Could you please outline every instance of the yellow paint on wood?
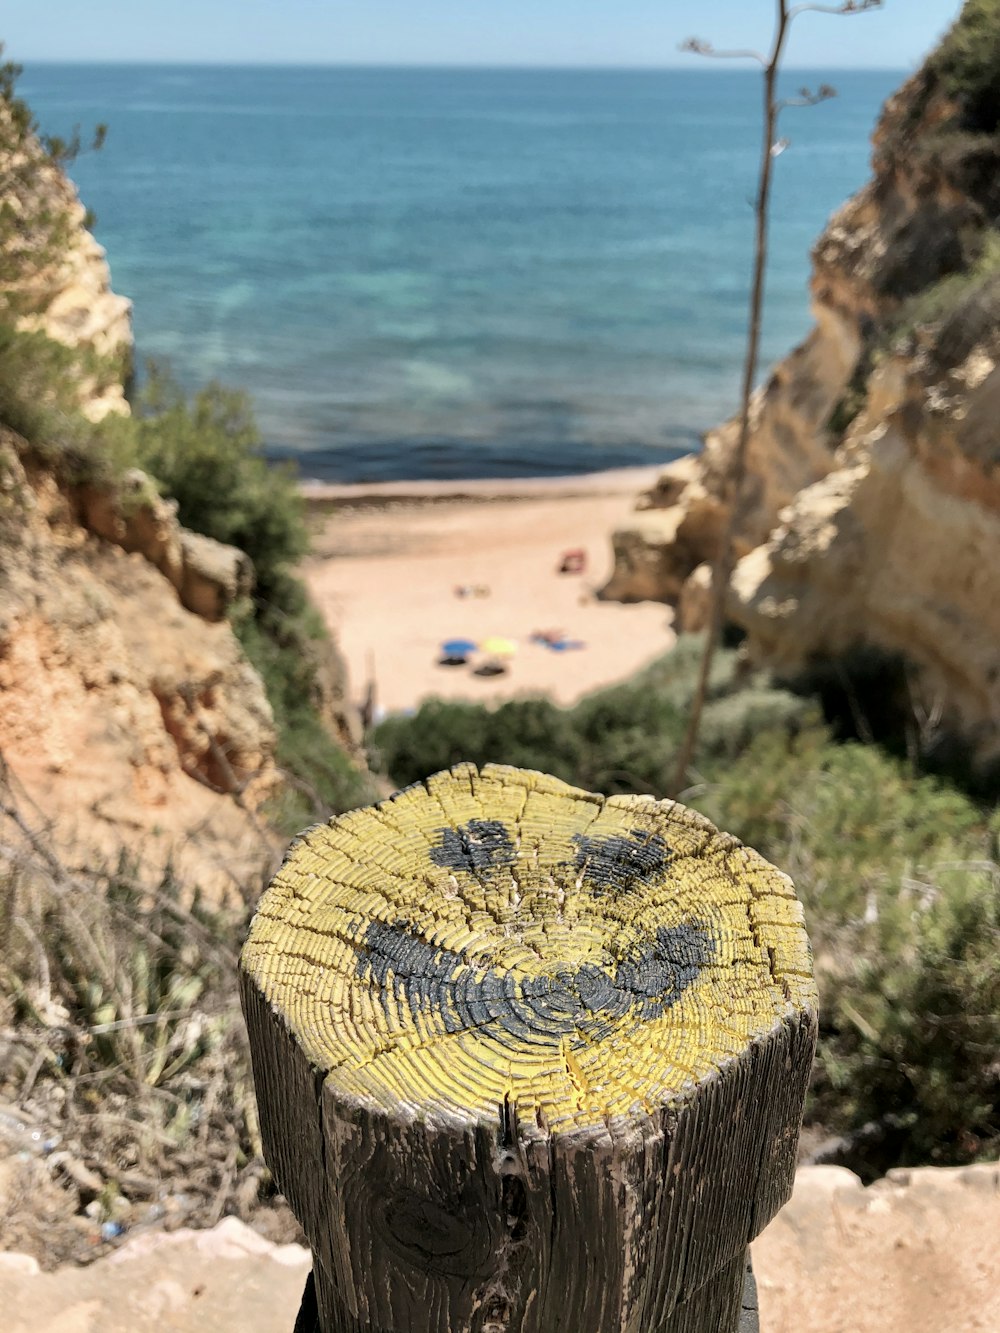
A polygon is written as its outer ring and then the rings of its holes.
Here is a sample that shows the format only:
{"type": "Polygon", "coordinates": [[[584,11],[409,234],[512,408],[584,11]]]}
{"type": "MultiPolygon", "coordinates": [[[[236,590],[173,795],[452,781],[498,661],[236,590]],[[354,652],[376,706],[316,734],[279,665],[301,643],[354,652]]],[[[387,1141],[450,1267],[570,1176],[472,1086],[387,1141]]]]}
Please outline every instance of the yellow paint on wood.
{"type": "Polygon", "coordinates": [[[391,1112],[404,1103],[426,1118],[493,1119],[504,1100],[516,1102],[522,1122],[534,1117],[553,1132],[591,1127],[654,1110],[717,1070],[780,1022],[816,1005],[802,912],[788,878],[700,816],[673,802],[587,794],[544,775],[498,766],[461,765],[372,808],[351,812],[309,832],[295,845],[259,906],[241,964],[339,1094],[391,1112]]]}

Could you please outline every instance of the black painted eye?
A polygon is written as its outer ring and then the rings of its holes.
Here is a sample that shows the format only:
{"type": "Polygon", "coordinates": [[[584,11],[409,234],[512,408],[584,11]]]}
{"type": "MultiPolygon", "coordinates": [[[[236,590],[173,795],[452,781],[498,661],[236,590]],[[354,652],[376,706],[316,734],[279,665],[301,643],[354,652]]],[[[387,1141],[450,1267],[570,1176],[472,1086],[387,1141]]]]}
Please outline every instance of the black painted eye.
{"type": "Polygon", "coordinates": [[[601,896],[614,886],[627,889],[634,884],[654,884],[675,854],[660,835],[632,829],[627,836],[611,836],[604,838],[591,838],[578,834],[572,840],[578,845],[573,868],[583,873],[595,896],[601,896]]]}
{"type": "Polygon", "coordinates": [[[430,859],[437,866],[461,872],[473,873],[477,871],[512,864],[516,858],[516,852],[506,826],[499,820],[473,820],[456,828],[441,828],[441,842],[430,850],[430,859]]]}

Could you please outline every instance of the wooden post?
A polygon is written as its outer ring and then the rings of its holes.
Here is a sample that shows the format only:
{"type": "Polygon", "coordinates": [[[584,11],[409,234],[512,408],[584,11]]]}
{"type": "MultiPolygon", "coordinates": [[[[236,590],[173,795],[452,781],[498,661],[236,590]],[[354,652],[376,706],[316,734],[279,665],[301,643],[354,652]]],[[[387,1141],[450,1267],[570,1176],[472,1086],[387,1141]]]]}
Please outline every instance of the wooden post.
{"type": "Polygon", "coordinates": [[[815,1043],[816,997],[800,907],[788,878],[700,816],[673,802],[585,793],[539,773],[464,765],[303,834],[262,899],[241,958],[241,983],[267,1160],[313,1248],[315,1314],[305,1301],[297,1328],[345,1333],[736,1333],[741,1324],[748,1245],[790,1194],[802,1106],[815,1043]]]}

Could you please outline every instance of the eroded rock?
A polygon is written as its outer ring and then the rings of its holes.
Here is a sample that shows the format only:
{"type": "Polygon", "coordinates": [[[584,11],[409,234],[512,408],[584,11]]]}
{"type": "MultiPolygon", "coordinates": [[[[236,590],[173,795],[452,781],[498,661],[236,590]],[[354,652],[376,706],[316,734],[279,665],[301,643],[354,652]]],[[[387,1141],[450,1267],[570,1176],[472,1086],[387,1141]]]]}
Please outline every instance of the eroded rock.
{"type": "MultiPolygon", "coordinates": [[[[173,507],[157,499],[129,514],[95,501],[86,508],[100,538],[75,519],[75,507],[45,473],[28,474],[7,439],[0,470],[8,481],[0,496],[0,522],[6,524],[0,568],[0,748],[20,785],[49,820],[54,843],[116,856],[124,836],[133,847],[141,846],[149,874],[172,858],[179,872],[193,872],[200,883],[253,881],[262,860],[274,850],[253,811],[276,781],[274,723],[264,689],[225,619],[207,619],[184,606],[173,583],[188,567],[173,507]]],[[[233,563],[224,560],[205,587],[221,589],[233,563]]]]}
{"type": "MultiPolygon", "coordinates": [[[[1000,636],[996,572],[1000,549],[1000,277],[975,278],[984,247],[997,243],[999,137],[962,131],[961,110],[943,94],[929,65],[888,101],[874,138],[873,180],[834,215],[813,251],[812,302],[816,325],[804,343],[775,368],[752,400],[745,483],[734,522],[736,567],[727,614],[748,632],[748,653],[759,663],[789,673],[862,649],[882,650],[905,663],[916,721],[925,742],[958,730],[979,762],[1000,755],[1000,692],[995,648],[1000,636]],[[966,275],[930,320],[905,333],[907,301],[950,274],[966,275]]],[[[667,469],[660,483],[638,500],[636,521],[614,535],[615,573],[602,595],[623,600],[651,598],[677,604],[682,628],[701,628],[707,620],[707,592],[729,504],[729,470],[740,427],[735,419],[708,433],[703,454],[667,469]]]]}

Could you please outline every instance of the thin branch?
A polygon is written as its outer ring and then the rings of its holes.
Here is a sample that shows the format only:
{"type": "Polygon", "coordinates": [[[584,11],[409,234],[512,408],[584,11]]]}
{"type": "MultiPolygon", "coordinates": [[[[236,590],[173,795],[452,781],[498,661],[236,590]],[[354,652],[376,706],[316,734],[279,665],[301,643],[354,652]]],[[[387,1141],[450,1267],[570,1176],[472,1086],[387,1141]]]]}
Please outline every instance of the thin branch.
{"type": "Polygon", "coordinates": [[[837,90],[828,84],[822,84],[814,91],[803,87],[796,96],[783,99],[776,103],[776,108],[779,113],[786,108],[803,107],[813,107],[837,97],[837,90]]]}
{"type": "MultiPolygon", "coordinates": [[[[736,557],[735,547],[740,503],[744,487],[751,430],[752,405],[759,357],[768,253],[771,191],[774,162],[788,144],[777,140],[777,122],[784,106],[811,105],[827,100],[835,91],[824,83],[814,92],[804,87],[797,98],[780,100],[777,95],[778,77],[791,23],[801,13],[853,14],[880,7],[882,0],[847,0],[836,6],[807,3],[790,8],[788,0],[776,0],[776,20],[770,56],[766,60],[756,52],[744,53],[762,66],[764,102],[763,132],[755,207],[755,240],[745,361],[742,379],[738,437],[727,468],[722,491],[725,519],[714,566],[708,629],[685,733],[678,753],[671,791],[675,795],[684,789],[695,754],[710,683],[713,660],[722,636],[727,595],[736,557]]],[[[709,42],[692,40],[682,48],[701,56],[719,55],[709,42]]]]}
{"type": "Polygon", "coordinates": [[[845,0],[844,4],[832,6],[810,3],[806,3],[795,7],[788,12],[789,22],[803,13],[817,13],[838,16],[842,16],[858,14],[882,7],[883,0],[845,0]]]}
{"type": "Polygon", "coordinates": [[[681,43],[678,49],[682,52],[715,59],[748,59],[756,61],[762,68],[766,68],[767,61],[764,55],[752,49],[742,50],[716,50],[710,42],[692,37],[681,43]]]}

